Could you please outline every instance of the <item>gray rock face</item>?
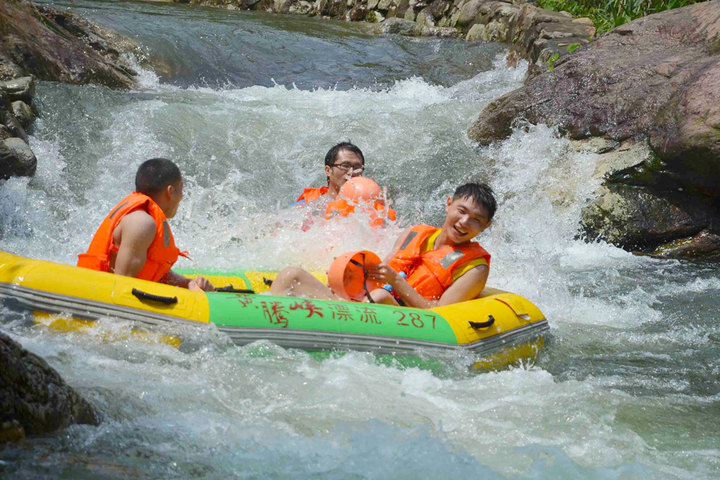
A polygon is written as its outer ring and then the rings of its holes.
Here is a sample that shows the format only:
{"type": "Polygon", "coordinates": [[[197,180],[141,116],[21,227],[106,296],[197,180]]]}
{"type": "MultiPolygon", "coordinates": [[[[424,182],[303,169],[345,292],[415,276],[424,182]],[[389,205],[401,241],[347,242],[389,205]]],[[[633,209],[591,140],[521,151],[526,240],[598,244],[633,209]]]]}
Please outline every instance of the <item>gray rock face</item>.
{"type": "Polygon", "coordinates": [[[27,130],[29,128],[36,118],[34,113],[32,107],[24,102],[25,101],[17,100],[11,103],[11,110],[14,116],[22,127],[27,130]]]}
{"type": "Polygon", "coordinates": [[[12,110],[9,95],[0,87],[0,124],[3,128],[1,129],[9,135],[7,136],[18,137],[27,142],[28,138],[26,133],[20,123],[15,117],[12,110]]]}
{"type": "Polygon", "coordinates": [[[92,407],[69,386],[63,380],[58,373],[41,358],[31,353],[4,334],[0,333],[0,404],[2,415],[0,419],[0,442],[21,440],[25,434],[32,435],[47,433],[66,427],[74,423],[98,425],[98,418],[92,407]]]}
{"type": "Polygon", "coordinates": [[[27,176],[35,174],[36,158],[27,145],[28,137],[27,132],[38,114],[32,103],[35,90],[34,78],[79,84],[94,83],[114,87],[128,87],[136,85],[133,77],[135,73],[126,61],[121,58],[121,52],[135,50],[137,46],[128,40],[76,16],[48,7],[37,7],[26,0],[0,0],[0,81],[0,146],[0,178],[5,179],[14,175],[27,176]]]}
{"type": "Polygon", "coordinates": [[[720,83],[720,52],[707,47],[720,39],[720,3],[716,0],[642,18],[614,30],[582,49],[556,63],[554,69],[533,79],[523,88],[510,93],[493,102],[470,129],[470,136],[483,144],[509,135],[511,121],[522,113],[527,120],[558,125],[574,139],[603,134],[617,141],[642,133],[650,135],[652,148],[665,159],[692,147],[709,148],[716,154],[720,151],[720,136],[708,145],[707,140],[720,135],[720,105],[716,102],[708,102],[708,98],[718,98],[720,83]]]}
{"type": "Polygon", "coordinates": [[[6,81],[0,82],[0,88],[7,96],[10,101],[22,101],[28,104],[32,103],[35,92],[35,84],[33,79],[30,75],[23,77],[15,78],[6,81]]]}
{"type": "Polygon", "coordinates": [[[28,145],[22,139],[15,137],[11,137],[0,141],[0,179],[6,179],[12,176],[33,176],[36,170],[37,160],[34,154],[28,145]]]}
{"type": "Polygon", "coordinates": [[[468,132],[470,137],[484,145],[510,135],[512,122],[519,118],[535,123],[555,125],[570,137],[576,139],[598,136],[617,142],[632,139],[648,143],[655,158],[616,175],[607,170],[606,193],[586,212],[584,221],[590,235],[603,237],[627,248],[648,252],[659,250],[667,252],[666,243],[689,241],[702,231],[708,232],[701,238],[706,255],[716,255],[707,250],[714,235],[720,234],[720,139],[720,81],[720,0],[716,0],[648,16],[617,28],[573,54],[559,59],[553,69],[529,79],[524,87],[499,98],[485,108],[468,132]]]}
{"type": "Polygon", "coordinates": [[[377,25],[377,30],[379,33],[392,34],[397,34],[409,36],[417,36],[422,34],[422,26],[413,21],[399,18],[390,18],[377,25]]]}
{"type": "Polygon", "coordinates": [[[8,71],[22,71],[24,75],[30,74],[39,79],[58,81],[76,84],[96,83],[115,88],[127,88],[135,85],[133,68],[120,57],[121,50],[132,48],[128,40],[72,14],[49,7],[38,7],[24,0],[5,0],[0,5],[0,31],[4,32],[0,38],[0,61],[8,71]]]}

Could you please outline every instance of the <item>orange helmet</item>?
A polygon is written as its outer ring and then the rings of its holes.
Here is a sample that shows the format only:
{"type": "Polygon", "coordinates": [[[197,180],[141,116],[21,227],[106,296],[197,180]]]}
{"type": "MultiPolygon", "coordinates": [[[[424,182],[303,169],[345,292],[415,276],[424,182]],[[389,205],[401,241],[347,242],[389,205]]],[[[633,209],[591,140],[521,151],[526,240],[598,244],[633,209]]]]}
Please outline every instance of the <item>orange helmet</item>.
{"type": "Polygon", "coordinates": [[[361,202],[368,202],[382,199],[382,189],[376,182],[369,178],[365,177],[353,177],[345,182],[339,191],[340,195],[357,204],[361,202]]]}
{"type": "Polygon", "coordinates": [[[360,301],[366,293],[382,286],[379,282],[368,280],[365,267],[369,265],[376,265],[381,263],[380,259],[375,253],[364,250],[345,253],[334,260],[328,272],[328,283],[332,290],[339,296],[347,300],[360,301]]]}

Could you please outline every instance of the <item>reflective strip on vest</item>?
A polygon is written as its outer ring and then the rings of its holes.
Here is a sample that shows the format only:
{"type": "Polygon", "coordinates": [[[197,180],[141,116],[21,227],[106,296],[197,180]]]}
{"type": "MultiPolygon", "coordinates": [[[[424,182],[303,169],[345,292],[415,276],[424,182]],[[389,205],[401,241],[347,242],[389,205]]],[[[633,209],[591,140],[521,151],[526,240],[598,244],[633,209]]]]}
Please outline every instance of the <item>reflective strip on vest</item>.
{"type": "Polygon", "coordinates": [[[441,259],[439,263],[440,263],[445,270],[449,269],[452,264],[464,256],[464,253],[461,251],[456,249],[451,252],[441,259]]]}
{"type": "Polygon", "coordinates": [[[170,231],[169,226],[167,222],[167,220],[163,220],[163,246],[169,246],[170,244],[170,231]]]}
{"type": "Polygon", "coordinates": [[[418,234],[419,233],[415,231],[411,231],[406,238],[402,245],[400,246],[399,251],[404,250],[407,248],[410,243],[418,234]]]}
{"type": "Polygon", "coordinates": [[[116,213],[124,207],[130,202],[126,201],[117,207],[109,216],[110,219],[112,219],[116,213]]]}

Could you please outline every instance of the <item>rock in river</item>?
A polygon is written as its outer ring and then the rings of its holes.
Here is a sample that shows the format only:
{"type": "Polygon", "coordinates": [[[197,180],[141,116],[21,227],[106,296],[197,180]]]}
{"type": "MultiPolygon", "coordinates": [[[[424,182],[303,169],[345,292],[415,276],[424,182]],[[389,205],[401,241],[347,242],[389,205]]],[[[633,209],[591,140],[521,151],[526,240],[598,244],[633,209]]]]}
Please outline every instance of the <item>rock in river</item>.
{"type": "Polygon", "coordinates": [[[720,0],[715,0],[648,16],[621,26],[558,61],[551,70],[529,79],[524,87],[507,94],[488,105],[470,128],[469,136],[483,145],[507,137],[516,119],[557,126],[561,132],[573,139],[600,137],[619,143],[632,142],[649,147],[650,153],[644,161],[621,171],[606,170],[604,189],[597,200],[586,208],[583,220],[588,236],[604,238],[631,250],[681,256],[720,256],[720,172],[720,80],[720,0]]]}
{"type": "Polygon", "coordinates": [[[0,414],[0,444],[4,441],[18,441],[23,439],[25,435],[34,435],[48,433],[75,423],[98,424],[97,415],[89,403],[77,394],[45,360],[29,352],[6,335],[0,332],[0,414]]]}

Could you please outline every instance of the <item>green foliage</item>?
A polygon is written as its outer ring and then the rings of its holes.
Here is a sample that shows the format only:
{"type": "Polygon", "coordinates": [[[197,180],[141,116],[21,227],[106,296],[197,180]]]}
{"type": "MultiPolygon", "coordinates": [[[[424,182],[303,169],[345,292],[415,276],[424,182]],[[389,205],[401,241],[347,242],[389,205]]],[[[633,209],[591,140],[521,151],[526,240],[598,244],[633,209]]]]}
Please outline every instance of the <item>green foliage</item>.
{"type": "Polygon", "coordinates": [[[550,57],[547,62],[546,61],[548,67],[548,71],[552,71],[554,69],[554,65],[555,61],[559,58],[559,54],[557,53],[556,53],[550,57]]]}
{"type": "Polygon", "coordinates": [[[699,0],[539,0],[538,5],[542,8],[557,11],[567,11],[575,17],[589,17],[593,22],[597,30],[597,36],[616,27],[640,17],[666,10],[673,9],[695,3],[699,0]]]}
{"type": "Polygon", "coordinates": [[[577,43],[572,43],[567,47],[567,51],[570,53],[574,52],[576,50],[581,47],[581,45],[577,43]]]}

